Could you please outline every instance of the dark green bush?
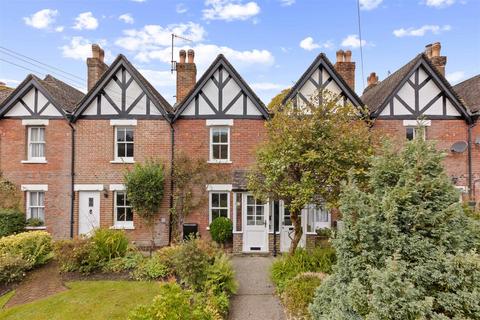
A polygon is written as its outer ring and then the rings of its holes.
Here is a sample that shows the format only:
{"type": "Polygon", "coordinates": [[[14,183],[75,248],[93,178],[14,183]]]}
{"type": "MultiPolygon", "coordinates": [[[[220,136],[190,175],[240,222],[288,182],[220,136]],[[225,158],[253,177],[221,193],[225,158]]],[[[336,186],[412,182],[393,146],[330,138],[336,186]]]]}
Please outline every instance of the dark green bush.
{"type": "Polygon", "coordinates": [[[218,294],[224,293],[229,296],[236,292],[237,284],[235,280],[235,276],[233,268],[229,259],[225,254],[219,254],[215,259],[214,263],[210,265],[207,269],[207,279],[206,279],[204,291],[210,292],[215,295],[220,295],[218,294]]]}
{"type": "Polygon", "coordinates": [[[272,265],[271,272],[271,277],[279,292],[282,293],[288,281],[301,273],[308,272],[314,272],[331,273],[332,267],[336,260],[334,249],[329,247],[325,248],[317,247],[311,250],[297,249],[294,255],[284,255],[276,259],[272,265]]]}
{"type": "Polygon", "coordinates": [[[91,241],[93,245],[93,250],[97,251],[95,254],[98,258],[100,263],[103,263],[115,258],[125,256],[128,248],[129,242],[128,238],[123,230],[97,229],[91,238],[91,241]]]}
{"type": "Polygon", "coordinates": [[[25,214],[18,210],[14,209],[0,209],[0,237],[2,237],[21,232],[24,230],[26,223],[25,218],[25,214]]]}
{"type": "Polygon", "coordinates": [[[295,319],[311,319],[308,309],[309,304],[313,301],[316,288],[321,284],[324,274],[318,273],[302,273],[288,281],[281,296],[283,304],[290,316],[295,319]]]}
{"type": "Polygon", "coordinates": [[[223,244],[231,240],[233,236],[233,225],[231,220],[225,217],[218,217],[213,220],[209,227],[210,229],[210,233],[213,240],[220,244],[223,244]]]}
{"type": "Polygon", "coordinates": [[[21,279],[25,276],[26,272],[30,267],[29,263],[21,257],[17,255],[7,254],[2,254],[0,257],[0,284],[13,282],[21,279]]]}

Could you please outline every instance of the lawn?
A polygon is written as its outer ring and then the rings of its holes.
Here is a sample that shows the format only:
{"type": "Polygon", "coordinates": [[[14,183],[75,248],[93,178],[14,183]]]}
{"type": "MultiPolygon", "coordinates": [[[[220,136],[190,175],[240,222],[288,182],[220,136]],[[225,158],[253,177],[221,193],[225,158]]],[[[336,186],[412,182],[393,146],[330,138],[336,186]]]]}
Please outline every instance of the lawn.
{"type": "MultiPolygon", "coordinates": [[[[129,311],[139,305],[151,302],[154,296],[158,294],[159,290],[158,283],[154,282],[120,281],[76,281],[65,284],[70,290],[53,295],[49,297],[26,304],[0,311],[0,319],[4,320],[23,319],[47,320],[64,319],[74,319],[78,320],[87,319],[126,319],[129,311]]],[[[0,306],[7,301],[5,297],[0,297],[0,306]]]]}

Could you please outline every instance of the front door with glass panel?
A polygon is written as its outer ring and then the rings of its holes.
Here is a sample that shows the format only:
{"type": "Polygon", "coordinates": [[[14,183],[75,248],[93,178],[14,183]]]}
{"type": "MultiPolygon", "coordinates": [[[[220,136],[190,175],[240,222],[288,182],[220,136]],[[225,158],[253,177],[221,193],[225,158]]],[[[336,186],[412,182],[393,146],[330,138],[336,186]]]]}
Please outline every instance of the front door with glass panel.
{"type": "Polygon", "coordinates": [[[92,231],[100,226],[100,192],[81,191],[79,194],[79,235],[91,235],[92,231]]]}
{"type": "Polygon", "coordinates": [[[248,195],[243,198],[242,210],[244,219],[243,250],[245,252],[268,252],[268,232],[269,228],[268,223],[268,213],[269,207],[268,202],[262,202],[256,199],[252,195],[248,195]]]}
{"type": "MultiPolygon", "coordinates": [[[[289,210],[284,205],[283,200],[280,203],[280,252],[288,252],[290,248],[291,243],[294,237],[294,228],[289,210]]],[[[300,247],[304,247],[305,239],[305,229],[303,229],[304,233],[298,245],[300,247]]],[[[303,217],[303,209],[302,212],[302,216],[300,216],[301,221],[304,221],[303,217]]]]}

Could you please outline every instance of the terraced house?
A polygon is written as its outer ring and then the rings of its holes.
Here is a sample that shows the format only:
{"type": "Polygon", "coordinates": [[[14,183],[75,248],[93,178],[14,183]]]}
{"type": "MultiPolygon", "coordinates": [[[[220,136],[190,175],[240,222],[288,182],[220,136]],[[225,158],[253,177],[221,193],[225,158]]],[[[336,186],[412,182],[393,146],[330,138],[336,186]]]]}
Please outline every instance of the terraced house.
{"type": "MultiPolygon", "coordinates": [[[[212,184],[197,186],[205,193],[205,204],[189,214],[186,221],[203,237],[209,237],[208,226],[215,217],[226,216],[234,223],[234,252],[249,252],[288,251],[293,230],[288,210],[281,201],[260,202],[247,190],[246,175],[255,160],[255,148],[266,138],[265,123],[272,115],[248,84],[225,56],[219,54],[198,80],[194,52],[181,50],[177,65],[177,93],[175,106],[171,106],[162,96],[123,55],[119,55],[108,67],[105,63],[103,49],[93,44],[91,58],[87,59],[88,91],[86,95],[50,75],[42,79],[30,74],[15,90],[0,85],[0,171],[23,191],[26,217],[38,219],[44,228],[58,238],[77,237],[99,227],[124,229],[134,242],[143,246],[151,239],[147,228],[131,209],[123,182],[123,173],[135,164],[151,159],[161,160],[169,174],[176,153],[183,153],[206,162],[211,173],[221,173],[219,180],[212,184]]],[[[339,103],[348,103],[360,108],[367,107],[373,120],[372,130],[378,130],[390,136],[399,145],[421,133],[423,138],[434,141],[447,155],[444,162],[447,172],[462,194],[462,199],[475,205],[480,198],[480,128],[478,121],[480,110],[480,76],[476,76],[452,87],[445,77],[446,57],[440,55],[440,44],[436,42],[381,82],[374,72],[368,78],[368,86],[360,98],[355,92],[355,66],[350,51],[337,51],[335,64],[324,53],[318,55],[287,94],[283,102],[301,106],[320,91],[327,90],[340,97],[339,103]],[[425,131],[417,131],[417,120],[423,124],[425,131]]],[[[314,239],[316,229],[333,227],[341,217],[313,204],[302,211],[303,236],[300,245],[305,246],[314,239]]],[[[170,236],[171,178],[167,175],[165,193],[155,229],[157,246],[168,245],[170,236]]]]}

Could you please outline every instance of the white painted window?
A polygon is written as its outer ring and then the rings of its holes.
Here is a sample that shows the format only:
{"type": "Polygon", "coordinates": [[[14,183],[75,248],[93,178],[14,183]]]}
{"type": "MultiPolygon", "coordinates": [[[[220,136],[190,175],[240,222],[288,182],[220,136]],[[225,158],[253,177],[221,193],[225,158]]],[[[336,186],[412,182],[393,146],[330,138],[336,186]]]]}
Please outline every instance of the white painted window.
{"type": "Polygon", "coordinates": [[[306,220],[307,218],[306,225],[307,233],[315,233],[317,229],[326,228],[330,228],[330,214],[323,206],[309,205],[306,209],[306,220]]]}
{"type": "Polygon", "coordinates": [[[33,127],[28,127],[28,161],[45,161],[45,127],[31,126],[33,127]]]}
{"type": "Polygon", "coordinates": [[[125,191],[117,191],[113,194],[115,195],[114,216],[114,226],[120,228],[133,228],[133,213],[132,208],[127,198],[127,195],[125,191]]]}
{"type": "Polygon", "coordinates": [[[209,223],[211,223],[215,218],[220,217],[225,217],[229,218],[229,214],[230,192],[217,192],[213,191],[209,193],[209,223]]]}
{"type": "Polygon", "coordinates": [[[215,162],[220,163],[225,162],[230,162],[230,127],[210,127],[210,162],[215,162]]]}
{"type": "Polygon", "coordinates": [[[406,128],[405,126],[406,134],[406,139],[409,140],[414,140],[417,136],[421,135],[423,140],[427,139],[426,138],[426,129],[424,126],[423,128],[411,126],[407,126],[406,128]]]}
{"type": "Polygon", "coordinates": [[[26,198],[27,208],[27,219],[35,218],[40,220],[44,222],[45,220],[45,192],[41,191],[26,191],[27,200],[26,198]]]}
{"type": "Polygon", "coordinates": [[[133,161],[134,153],[134,129],[131,127],[115,127],[115,160],[120,161],[126,161],[128,162],[133,161]]]}
{"type": "Polygon", "coordinates": [[[265,203],[264,203],[259,200],[255,199],[255,197],[251,195],[247,195],[247,203],[246,224],[249,225],[264,225],[265,223],[265,203]]]}

